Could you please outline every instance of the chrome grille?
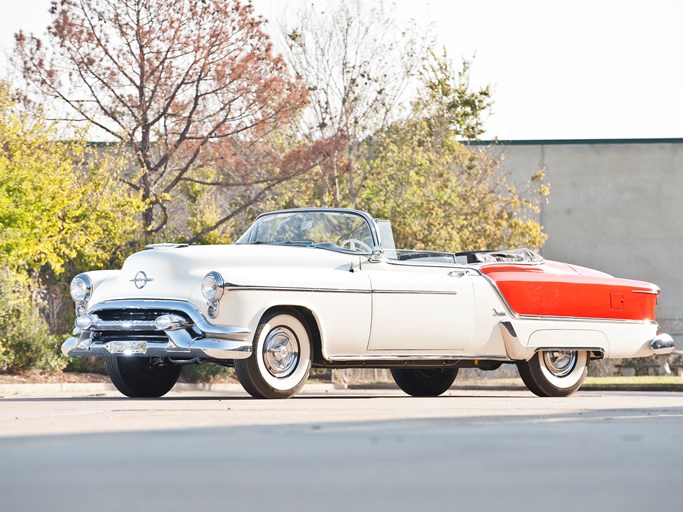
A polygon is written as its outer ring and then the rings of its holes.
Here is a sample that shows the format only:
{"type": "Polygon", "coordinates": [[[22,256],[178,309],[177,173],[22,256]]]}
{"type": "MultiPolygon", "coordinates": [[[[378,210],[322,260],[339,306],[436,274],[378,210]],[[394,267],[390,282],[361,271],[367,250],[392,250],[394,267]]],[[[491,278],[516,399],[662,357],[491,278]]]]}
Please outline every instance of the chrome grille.
{"type": "Polygon", "coordinates": [[[163,309],[104,309],[98,310],[96,309],[91,312],[95,314],[102,320],[107,321],[129,322],[136,321],[144,321],[153,322],[160,316],[170,314],[178,315],[189,320],[189,316],[181,311],[163,309]]]}
{"type": "MultiPolygon", "coordinates": [[[[159,316],[171,314],[180,316],[188,320],[189,325],[193,324],[190,317],[184,312],[171,309],[153,308],[141,308],[129,309],[105,308],[99,309],[95,308],[89,313],[97,318],[97,324],[91,329],[93,342],[97,344],[113,341],[143,341],[164,344],[168,343],[169,337],[162,331],[151,329],[149,325],[153,323],[159,316]],[[102,326],[104,322],[112,324],[109,328],[102,326]],[[143,327],[138,324],[143,323],[148,326],[143,327]]],[[[192,328],[188,326],[188,331],[192,328]]]]}
{"type": "Polygon", "coordinates": [[[98,343],[106,343],[110,341],[119,341],[123,340],[130,341],[146,341],[150,343],[161,343],[166,344],[170,339],[162,332],[157,331],[151,332],[143,331],[131,332],[129,333],[125,332],[101,331],[93,334],[93,342],[98,343]]]}

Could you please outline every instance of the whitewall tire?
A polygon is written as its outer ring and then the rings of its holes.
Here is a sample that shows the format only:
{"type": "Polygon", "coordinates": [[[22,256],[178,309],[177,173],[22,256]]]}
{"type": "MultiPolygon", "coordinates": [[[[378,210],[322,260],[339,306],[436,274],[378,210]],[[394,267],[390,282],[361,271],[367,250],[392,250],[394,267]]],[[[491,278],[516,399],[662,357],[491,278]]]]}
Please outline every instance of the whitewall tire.
{"type": "Polygon", "coordinates": [[[280,310],[266,314],[261,320],[255,334],[252,354],[249,358],[235,361],[235,368],[237,376],[245,390],[255,398],[289,398],[298,392],[305,384],[310,372],[312,357],[312,347],[310,331],[304,319],[293,310],[280,310]]]}
{"type": "Polygon", "coordinates": [[[540,397],[563,397],[571,395],[579,388],[585,379],[588,369],[589,360],[588,351],[556,350],[538,351],[531,360],[518,362],[517,365],[520,376],[529,390],[540,397]]]}

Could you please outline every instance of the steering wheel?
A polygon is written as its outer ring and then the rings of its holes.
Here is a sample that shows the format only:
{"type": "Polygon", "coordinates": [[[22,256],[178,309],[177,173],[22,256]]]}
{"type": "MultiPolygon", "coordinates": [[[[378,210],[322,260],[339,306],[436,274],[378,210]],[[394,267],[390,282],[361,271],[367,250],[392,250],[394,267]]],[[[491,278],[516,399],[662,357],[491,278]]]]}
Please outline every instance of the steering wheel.
{"type": "Polygon", "coordinates": [[[364,242],[360,240],[351,238],[343,241],[341,244],[341,248],[346,248],[353,251],[357,251],[358,247],[362,252],[372,253],[372,249],[364,242]]]}

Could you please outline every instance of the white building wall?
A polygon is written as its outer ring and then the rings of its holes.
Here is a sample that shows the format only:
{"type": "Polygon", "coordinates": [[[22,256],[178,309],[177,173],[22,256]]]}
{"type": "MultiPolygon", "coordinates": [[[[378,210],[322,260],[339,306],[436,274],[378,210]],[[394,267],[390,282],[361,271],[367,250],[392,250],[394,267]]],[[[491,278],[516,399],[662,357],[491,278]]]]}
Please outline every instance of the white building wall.
{"type": "Polygon", "coordinates": [[[590,141],[513,141],[490,148],[503,154],[503,171],[510,172],[510,182],[521,184],[540,168],[546,168],[546,180],[551,186],[551,193],[540,214],[540,220],[549,236],[541,254],[546,258],[569,262],[597,269],[619,277],[631,278],[655,283],[662,288],[658,309],[658,318],[663,332],[668,332],[675,337],[679,348],[683,348],[683,139],[660,140],[590,141]]]}

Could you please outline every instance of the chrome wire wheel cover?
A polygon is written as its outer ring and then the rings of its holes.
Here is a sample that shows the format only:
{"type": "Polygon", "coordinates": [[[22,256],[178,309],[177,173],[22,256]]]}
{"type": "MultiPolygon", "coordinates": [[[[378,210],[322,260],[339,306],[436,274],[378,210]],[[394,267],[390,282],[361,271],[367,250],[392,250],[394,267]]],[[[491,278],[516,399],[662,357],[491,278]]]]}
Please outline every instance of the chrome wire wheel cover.
{"type": "Polygon", "coordinates": [[[573,371],[577,362],[577,351],[555,350],[550,350],[543,352],[543,362],[548,371],[555,377],[565,377],[573,371]]]}
{"type": "Polygon", "coordinates": [[[285,378],[292,374],[296,368],[299,360],[299,344],[295,333],[287,327],[281,326],[273,329],[269,332],[264,342],[262,355],[265,366],[268,372],[276,378],[285,378]]]}

